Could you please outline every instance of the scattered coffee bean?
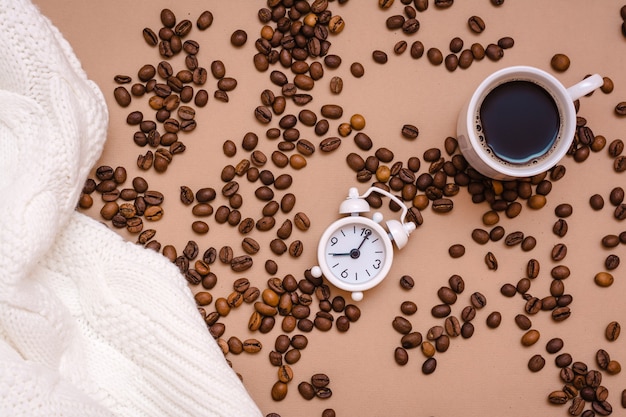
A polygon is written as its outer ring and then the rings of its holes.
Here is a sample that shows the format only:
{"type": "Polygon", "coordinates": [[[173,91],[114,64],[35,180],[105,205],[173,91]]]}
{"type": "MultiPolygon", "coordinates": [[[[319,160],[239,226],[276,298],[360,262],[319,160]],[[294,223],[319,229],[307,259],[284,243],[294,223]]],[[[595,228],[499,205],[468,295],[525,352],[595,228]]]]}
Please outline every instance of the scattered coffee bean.
{"type": "Polygon", "coordinates": [[[543,369],[545,365],[545,359],[539,354],[537,354],[532,356],[529,360],[528,365],[528,369],[532,372],[537,372],[543,369]]]}
{"type": "Polygon", "coordinates": [[[621,328],[620,324],[616,321],[612,321],[607,325],[605,333],[607,340],[612,342],[617,340],[619,336],[621,329],[621,328]]]}
{"type": "Polygon", "coordinates": [[[560,53],[556,53],[551,59],[550,64],[551,66],[555,71],[562,72],[566,71],[569,67],[570,65],[570,60],[568,56],[567,55],[560,53]]]}
{"type": "Polygon", "coordinates": [[[489,314],[486,320],[486,323],[488,327],[494,329],[500,326],[502,318],[501,313],[497,311],[494,311],[489,314]]]}
{"type": "Polygon", "coordinates": [[[477,16],[471,16],[468,20],[468,25],[471,31],[475,33],[482,33],[485,29],[485,23],[481,17],[477,16]]]}

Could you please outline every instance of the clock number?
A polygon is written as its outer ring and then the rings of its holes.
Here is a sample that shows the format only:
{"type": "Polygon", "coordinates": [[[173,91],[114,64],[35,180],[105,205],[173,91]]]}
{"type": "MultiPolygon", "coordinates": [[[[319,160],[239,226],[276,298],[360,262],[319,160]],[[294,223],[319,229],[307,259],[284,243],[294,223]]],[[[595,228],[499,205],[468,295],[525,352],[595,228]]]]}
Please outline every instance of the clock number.
{"type": "Polygon", "coordinates": [[[342,278],[347,278],[348,276],[348,270],[346,269],[342,271],[340,275],[341,275],[342,278]]]}
{"type": "Polygon", "coordinates": [[[333,246],[338,243],[338,239],[337,237],[333,237],[330,239],[331,245],[332,246],[333,246]]]}
{"type": "Polygon", "coordinates": [[[367,228],[361,228],[361,231],[360,235],[363,236],[367,236],[371,235],[372,232],[371,229],[367,228]]]}
{"type": "Polygon", "coordinates": [[[381,261],[380,259],[376,259],[373,264],[373,268],[378,269],[379,269],[381,265],[381,261]]]}

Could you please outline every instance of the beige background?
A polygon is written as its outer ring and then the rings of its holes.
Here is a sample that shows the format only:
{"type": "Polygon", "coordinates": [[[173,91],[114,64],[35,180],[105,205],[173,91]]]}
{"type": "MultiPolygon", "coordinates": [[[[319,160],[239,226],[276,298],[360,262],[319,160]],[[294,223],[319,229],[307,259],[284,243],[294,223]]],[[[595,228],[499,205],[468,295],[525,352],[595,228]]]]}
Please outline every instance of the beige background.
{"type": "MultiPolygon", "coordinates": [[[[280,330],[279,323],[270,334],[249,333],[246,326],[253,307],[245,304],[225,318],[226,337],[257,337],[265,345],[261,353],[227,356],[264,413],[276,412],[284,416],[318,416],[329,406],[341,416],[436,416],[477,415],[492,416],[567,415],[567,407],[550,406],[545,397],[563,385],[544,344],[552,337],[563,337],[566,352],[595,368],[595,352],[601,347],[626,366],[626,337],[610,344],[603,336],[606,324],[615,319],[626,323],[624,265],[615,270],[616,284],[605,290],[594,285],[593,278],[610,252],[626,259],[623,244],[610,251],[600,247],[600,239],[607,233],[620,234],[626,227],[613,219],[607,195],[614,186],[625,186],[625,174],[615,174],[605,149],[580,165],[566,157],[567,176],[554,185],[546,207],[538,212],[525,207],[519,218],[500,220],[507,232],[519,230],[538,239],[538,246],[528,254],[499,242],[478,246],[469,238],[488,206],[472,204],[465,189],[454,198],[455,210],[444,216],[425,209],[424,222],[397,257],[388,278],[359,303],[363,317],[346,333],[313,331],[300,361],[293,366],[295,377],[286,400],[274,403],[269,394],[277,373],[266,359],[280,330]],[[408,365],[396,366],[392,355],[401,337],[390,326],[403,300],[414,300],[421,310],[409,319],[422,334],[440,321],[428,312],[438,301],[435,291],[453,274],[464,276],[466,289],[452,309],[457,316],[475,290],[487,295],[488,305],[475,318],[476,333],[470,340],[453,339],[449,351],[437,354],[438,369],[427,377],[420,372],[424,356],[417,350],[411,351],[408,365]],[[570,249],[564,262],[573,270],[565,289],[574,296],[571,319],[556,325],[545,311],[532,317],[534,327],[541,332],[541,340],[531,348],[520,346],[521,333],[512,320],[523,308],[522,298],[507,299],[498,293],[502,283],[519,281],[529,258],[541,261],[542,273],[533,283],[530,292],[540,297],[548,295],[551,248],[561,240],[570,249]],[[318,371],[329,375],[334,396],[328,400],[304,401],[297,392],[296,385],[318,371]],[[568,233],[562,240],[552,233],[555,205],[566,201],[575,206],[568,233]],[[535,352],[545,355],[547,366],[536,375],[527,370],[527,361],[535,352]],[[502,326],[492,331],[483,323],[488,313],[497,310],[503,314],[502,326]],[[482,260],[487,250],[493,252],[501,264],[497,272],[488,271],[482,260]],[[603,211],[593,212],[587,199],[598,192],[608,201],[603,211]],[[417,286],[409,293],[399,288],[398,278],[406,273],[414,277],[417,286]],[[454,243],[463,243],[468,251],[461,259],[451,259],[446,250],[454,243]]],[[[201,237],[190,230],[193,215],[178,201],[178,188],[184,184],[195,190],[206,185],[221,190],[220,169],[247,156],[242,150],[230,160],[221,153],[222,142],[229,138],[239,145],[245,132],[253,131],[262,138],[258,148],[269,155],[276,145],[264,138],[265,127],[252,116],[263,88],[277,88],[251,64],[260,27],[256,12],[265,1],[112,1],[39,0],[35,1],[68,38],[89,76],[99,84],[110,107],[109,138],[99,164],[128,167],[129,177],[141,175],[166,196],[164,219],[154,226],[159,242],[181,248],[191,238],[203,249],[231,244],[237,253],[242,237],[235,228],[210,221],[211,232],[201,237]],[[183,138],[188,150],[176,158],[165,174],[137,171],[135,162],[140,150],[132,143],[133,128],[125,124],[126,113],[133,109],[147,110],[146,100],[137,100],[126,110],[113,102],[114,74],[133,75],[142,64],[160,62],[157,51],[146,46],[140,33],[145,26],[160,29],[159,12],[164,6],[172,9],[179,19],[194,19],[207,8],[216,16],[213,26],[203,33],[194,28],[190,36],[201,44],[199,60],[207,69],[211,61],[220,58],[239,83],[228,104],[213,101],[198,112],[198,129],[183,138]],[[229,45],[230,33],[239,28],[247,30],[248,43],[237,51],[229,45]]],[[[613,78],[616,90],[609,95],[598,92],[582,100],[579,115],[587,118],[590,128],[610,141],[623,135],[626,121],[613,115],[613,107],[626,97],[626,41],[620,32],[620,1],[508,1],[498,9],[486,0],[456,3],[448,10],[429,9],[418,16],[422,28],[406,41],[418,40],[447,52],[450,39],[459,35],[467,44],[496,42],[502,36],[512,36],[516,42],[500,62],[476,61],[470,68],[449,73],[444,67],[433,67],[427,60],[393,55],[392,46],[405,35],[385,29],[385,18],[403,11],[399,0],[387,12],[379,9],[376,1],[351,1],[344,5],[331,2],[331,10],[346,20],[345,32],[333,37],[331,52],[343,57],[341,68],[327,71],[312,92],[315,98],[307,107],[318,113],[322,104],[335,103],[344,106],[344,121],[353,113],[362,113],[367,119],[366,133],[374,139],[374,148],[387,146],[403,162],[431,147],[441,147],[446,136],[454,136],[458,109],[483,77],[504,66],[526,64],[548,70],[551,56],[559,51],[571,56],[570,70],[556,76],[567,86],[594,72],[613,78]],[[472,34],[465,23],[470,15],[482,16],[488,28],[480,35],[472,34]],[[420,128],[419,138],[412,142],[400,137],[400,127],[408,122],[420,128]],[[344,90],[340,96],[330,96],[327,85],[334,74],[344,78],[344,90]],[[350,76],[349,64],[362,61],[367,73],[361,80],[350,76]],[[387,65],[374,64],[370,54],[375,48],[389,52],[387,65]]],[[[335,154],[314,154],[303,171],[282,170],[295,176],[291,190],[297,197],[296,211],[307,212],[314,226],[306,233],[295,231],[291,239],[302,239],[305,249],[301,258],[278,257],[280,278],[289,272],[300,278],[304,270],[315,264],[315,247],[324,227],[336,219],[338,206],[352,185],[365,190],[345,163],[346,154],[358,150],[349,136],[335,154]]],[[[213,298],[229,294],[234,278],[244,275],[262,289],[269,276],[263,269],[264,260],[273,257],[267,245],[275,232],[251,234],[263,244],[252,269],[239,276],[217,262],[212,268],[220,279],[213,298]]],[[[615,415],[620,415],[619,395],[626,386],[626,373],[604,377],[603,384],[609,388],[615,415]]],[[[252,194],[254,187],[242,178],[243,215],[258,218],[262,204],[252,194]]],[[[312,131],[302,128],[303,137],[319,142],[312,131]]],[[[209,76],[208,89],[212,94],[215,81],[209,76]]],[[[90,214],[98,218],[98,200],[90,214]]],[[[277,223],[293,215],[278,214],[277,223]]],[[[289,104],[287,113],[301,110],[289,104]]]]}

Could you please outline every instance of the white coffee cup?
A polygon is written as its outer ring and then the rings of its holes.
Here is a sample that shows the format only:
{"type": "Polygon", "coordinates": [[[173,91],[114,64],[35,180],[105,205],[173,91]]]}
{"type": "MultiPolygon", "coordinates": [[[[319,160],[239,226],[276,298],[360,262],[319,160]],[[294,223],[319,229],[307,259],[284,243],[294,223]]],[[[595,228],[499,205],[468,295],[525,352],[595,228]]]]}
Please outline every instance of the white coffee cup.
{"type": "MultiPolygon", "coordinates": [[[[558,163],[566,154],[572,143],[576,128],[576,115],[574,101],[600,87],[603,83],[602,77],[596,73],[567,89],[551,74],[537,68],[526,66],[512,66],[495,72],[482,81],[460,112],[457,124],[457,138],[461,152],[469,164],[480,173],[490,178],[504,180],[532,176],[547,171],[558,163]],[[509,145],[514,146],[512,141],[507,141],[501,133],[499,139],[494,132],[510,131],[506,139],[528,133],[526,128],[534,126],[535,118],[543,119],[543,114],[547,114],[559,125],[555,127],[553,141],[544,143],[546,147],[535,153],[530,152],[522,158],[518,159],[509,156],[494,147],[497,138],[504,150],[509,145]],[[542,106],[525,106],[523,99],[527,88],[531,89],[543,103],[552,107],[555,111],[544,112],[542,106]],[[502,113],[505,109],[517,107],[523,111],[502,113]],[[496,113],[482,113],[493,108],[496,113]],[[488,143],[491,134],[492,144],[488,143]]],[[[545,120],[537,120],[538,127],[545,120]]],[[[526,150],[522,148],[517,150],[522,154],[526,150]]],[[[522,141],[515,141],[519,148],[522,141]]]]}

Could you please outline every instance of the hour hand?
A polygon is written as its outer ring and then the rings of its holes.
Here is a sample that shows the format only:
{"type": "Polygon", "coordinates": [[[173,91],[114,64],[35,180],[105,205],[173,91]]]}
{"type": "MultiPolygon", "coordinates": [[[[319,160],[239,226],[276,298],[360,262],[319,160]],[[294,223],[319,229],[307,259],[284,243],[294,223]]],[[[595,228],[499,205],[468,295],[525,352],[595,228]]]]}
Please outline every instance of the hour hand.
{"type": "Polygon", "coordinates": [[[334,256],[348,256],[352,254],[349,252],[347,253],[329,253],[329,255],[334,256]]]}

